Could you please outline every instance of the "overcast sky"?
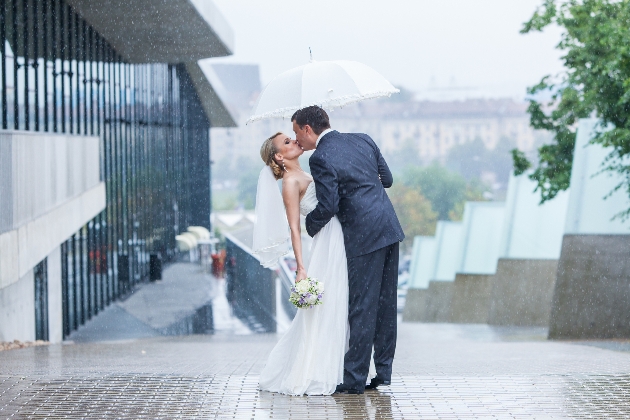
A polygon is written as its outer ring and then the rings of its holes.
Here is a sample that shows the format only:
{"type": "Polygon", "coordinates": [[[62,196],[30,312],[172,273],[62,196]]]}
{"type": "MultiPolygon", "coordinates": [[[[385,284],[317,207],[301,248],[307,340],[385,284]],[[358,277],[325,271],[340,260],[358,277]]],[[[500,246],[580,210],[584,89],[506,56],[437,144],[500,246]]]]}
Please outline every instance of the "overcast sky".
{"type": "Polygon", "coordinates": [[[541,34],[519,35],[522,23],[528,19],[542,0],[293,0],[213,0],[235,32],[235,54],[229,58],[213,59],[217,61],[260,65],[262,84],[266,84],[277,74],[308,61],[308,47],[312,48],[315,61],[343,59],[360,61],[373,67],[392,82],[418,92],[420,98],[447,99],[460,99],[468,97],[523,97],[527,86],[537,83],[541,77],[561,70],[560,53],[554,49],[559,40],[559,30],[553,29],[541,34]]]}

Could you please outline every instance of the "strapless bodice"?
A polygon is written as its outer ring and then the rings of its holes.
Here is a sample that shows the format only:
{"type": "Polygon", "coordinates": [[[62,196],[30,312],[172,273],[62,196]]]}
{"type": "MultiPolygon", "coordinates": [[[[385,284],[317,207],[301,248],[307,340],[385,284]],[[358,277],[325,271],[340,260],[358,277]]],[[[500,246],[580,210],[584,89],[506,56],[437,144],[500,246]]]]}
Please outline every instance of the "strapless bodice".
{"type": "Polygon", "coordinates": [[[315,184],[312,181],[308,186],[300,202],[300,212],[304,217],[314,210],[318,203],[316,196],[315,184]]]}

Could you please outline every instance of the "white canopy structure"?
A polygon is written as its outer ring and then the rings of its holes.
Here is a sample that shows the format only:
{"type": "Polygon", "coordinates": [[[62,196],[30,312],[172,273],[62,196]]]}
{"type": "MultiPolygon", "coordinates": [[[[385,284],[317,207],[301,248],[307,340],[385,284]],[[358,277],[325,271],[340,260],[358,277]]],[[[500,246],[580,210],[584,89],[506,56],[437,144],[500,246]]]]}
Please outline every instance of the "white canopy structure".
{"type": "Polygon", "coordinates": [[[454,281],[458,266],[463,227],[461,222],[456,222],[440,221],[437,225],[436,233],[435,258],[435,265],[433,274],[430,280],[435,281],[454,281]]]}
{"type": "Polygon", "coordinates": [[[462,235],[459,250],[458,265],[456,269],[457,273],[474,274],[495,274],[499,255],[505,208],[505,202],[466,202],[463,219],[462,235]]]}
{"type": "Polygon", "coordinates": [[[600,120],[596,119],[583,119],[579,121],[571,178],[571,190],[569,195],[565,229],[565,234],[630,234],[630,224],[623,222],[619,219],[612,220],[614,216],[620,212],[630,208],[630,200],[624,190],[618,190],[605,200],[604,198],[618,184],[621,179],[619,175],[607,173],[600,173],[604,160],[611,151],[598,145],[588,144],[594,135],[594,131],[600,120]]]}
{"type": "Polygon", "coordinates": [[[560,255],[569,195],[568,191],[561,192],[553,199],[540,205],[540,193],[535,191],[536,183],[528,178],[527,173],[517,177],[512,174],[509,180],[505,210],[505,215],[499,255],[502,258],[527,259],[558,259],[560,255]]]}
{"type": "Polygon", "coordinates": [[[436,248],[437,242],[435,237],[423,236],[416,236],[414,239],[410,272],[410,282],[409,286],[412,288],[423,289],[427,288],[435,270],[436,256],[436,248]]]}
{"type": "Polygon", "coordinates": [[[234,49],[234,35],[230,26],[213,3],[206,0],[172,0],[168,1],[136,0],[69,0],[69,4],[112,44],[116,50],[130,63],[178,63],[194,61],[206,58],[231,55],[234,49]]]}

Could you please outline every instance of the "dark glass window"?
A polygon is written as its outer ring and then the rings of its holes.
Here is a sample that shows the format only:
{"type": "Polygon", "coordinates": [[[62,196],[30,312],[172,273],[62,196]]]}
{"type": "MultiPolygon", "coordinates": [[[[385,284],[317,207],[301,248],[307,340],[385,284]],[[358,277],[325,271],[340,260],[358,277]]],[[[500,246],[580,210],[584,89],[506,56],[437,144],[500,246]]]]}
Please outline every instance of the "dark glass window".
{"type": "Polygon", "coordinates": [[[107,205],[105,210],[84,226],[62,245],[62,270],[64,337],[136,284],[149,278],[149,254],[159,253],[164,261],[174,258],[176,248],[174,236],[191,224],[209,227],[210,191],[209,123],[185,67],[177,64],[130,64],[96,31],[63,0],[0,0],[0,80],[3,129],[29,130],[99,136],[101,140],[101,176],[106,186],[107,205]]]}

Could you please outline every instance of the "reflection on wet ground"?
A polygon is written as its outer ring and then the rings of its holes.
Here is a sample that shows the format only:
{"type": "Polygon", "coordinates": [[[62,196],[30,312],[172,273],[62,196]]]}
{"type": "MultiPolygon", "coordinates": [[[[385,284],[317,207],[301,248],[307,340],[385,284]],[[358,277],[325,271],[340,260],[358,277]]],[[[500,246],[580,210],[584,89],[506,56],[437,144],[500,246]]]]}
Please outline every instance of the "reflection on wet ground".
{"type": "Polygon", "coordinates": [[[355,418],[359,419],[420,418],[630,418],[630,354],[574,343],[543,341],[545,331],[533,329],[498,329],[482,325],[420,324],[402,323],[400,327],[395,372],[391,386],[357,396],[292,397],[257,391],[258,375],[270,350],[277,339],[276,335],[227,335],[148,338],[118,342],[63,345],[0,352],[0,418],[225,418],[284,419],[355,418]]]}
{"type": "Polygon", "coordinates": [[[573,344],[583,345],[597,347],[609,350],[626,352],[630,352],[630,340],[616,339],[609,340],[596,340],[576,341],[572,341],[573,344]]]}
{"type": "Polygon", "coordinates": [[[259,419],[286,418],[306,419],[341,418],[369,419],[454,417],[459,418],[627,418],[630,413],[630,375],[585,375],[581,376],[549,375],[544,376],[434,377],[395,375],[392,386],[379,391],[370,391],[358,396],[337,395],[329,396],[294,397],[257,391],[257,375],[192,377],[163,375],[90,375],[83,377],[60,377],[55,379],[0,377],[0,413],[3,417],[18,416],[22,418],[251,418],[259,419]]]}

